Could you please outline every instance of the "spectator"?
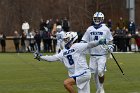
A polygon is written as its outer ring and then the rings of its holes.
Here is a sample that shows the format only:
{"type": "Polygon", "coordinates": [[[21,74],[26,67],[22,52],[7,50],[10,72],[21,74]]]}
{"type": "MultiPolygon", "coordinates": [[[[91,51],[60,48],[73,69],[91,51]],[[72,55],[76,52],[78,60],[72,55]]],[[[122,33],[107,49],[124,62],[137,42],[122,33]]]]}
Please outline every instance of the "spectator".
{"type": "Polygon", "coordinates": [[[34,37],[34,29],[31,33],[30,31],[30,49],[32,53],[34,50],[34,46],[35,42],[34,37]]]}
{"type": "Polygon", "coordinates": [[[14,31],[14,39],[13,39],[15,47],[16,52],[19,53],[19,46],[20,40],[20,36],[17,31],[14,31]]]}
{"type": "Polygon", "coordinates": [[[47,23],[48,31],[51,32],[53,28],[53,24],[54,24],[52,19],[50,19],[47,23]]]}
{"type": "Polygon", "coordinates": [[[56,25],[62,25],[62,21],[58,19],[56,19],[56,23],[55,21],[56,25]]]}
{"type": "Polygon", "coordinates": [[[40,29],[38,30],[43,31],[45,30],[44,26],[46,25],[45,21],[42,19],[40,19],[40,29]]]}
{"type": "Polygon", "coordinates": [[[49,33],[48,31],[43,31],[42,35],[44,50],[43,48],[44,52],[46,52],[48,47],[49,47],[48,40],[46,39],[50,38],[49,33]]]}
{"type": "Polygon", "coordinates": [[[136,43],[138,47],[138,51],[140,51],[140,31],[139,28],[136,32],[136,43]]]}
{"type": "Polygon", "coordinates": [[[29,53],[30,52],[29,45],[30,47],[29,42],[29,40],[30,36],[28,31],[30,27],[28,22],[25,21],[22,25],[22,29],[25,33],[26,37],[25,43],[26,49],[29,53]]]}
{"type": "Polygon", "coordinates": [[[59,25],[63,26],[62,25],[62,20],[56,19],[55,23],[53,24],[53,28],[51,33],[53,34],[51,35],[55,35],[57,32],[57,28],[55,28],[59,25]]]}
{"type": "Polygon", "coordinates": [[[51,32],[52,36],[53,34],[54,36],[57,31],[56,30],[57,24],[55,22],[53,25],[53,28],[51,32]]]}
{"type": "Polygon", "coordinates": [[[52,45],[53,43],[52,48],[52,52],[56,52],[56,46],[57,42],[56,35],[52,34],[52,45]]]}
{"type": "Polygon", "coordinates": [[[0,42],[1,40],[0,44],[1,42],[1,46],[2,50],[1,48],[2,52],[5,52],[6,50],[6,36],[3,32],[1,33],[0,34],[0,42]]]}
{"type": "Polygon", "coordinates": [[[28,32],[29,28],[30,28],[29,23],[25,21],[22,25],[22,29],[25,33],[27,36],[28,32]]]}
{"type": "Polygon", "coordinates": [[[44,31],[49,31],[48,27],[49,23],[49,19],[48,21],[47,19],[44,25],[44,31]]]}
{"type": "Polygon", "coordinates": [[[126,49],[124,50],[129,51],[131,51],[131,45],[130,41],[131,39],[131,35],[129,31],[127,30],[129,29],[125,29],[126,33],[126,49]],[[128,49],[127,50],[127,48],[128,48],[128,49]]]}
{"type": "Polygon", "coordinates": [[[131,51],[136,52],[136,48],[137,44],[136,46],[136,41],[134,37],[132,37],[131,40],[131,51]]]}
{"type": "Polygon", "coordinates": [[[25,44],[26,36],[25,32],[22,32],[21,39],[21,52],[26,52],[26,48],[25,44]]]}
{"type": "Polygon", "coordinates": [[[62,23],[62,27],[65,32],[68,32],[70,27],[70,24],[67,18],[65,17],[62,23]]]}
{"type": "Polygon", "coordinates": [[[108,28],[111,30],[112,28],[112,20],[110,18],[107,23],[108,28]]]}
{"type": "MultiPolygon", "coordinates": [[[[116,30],[112,30],[112,33],[111,33],[113,37],[113,41],[114,47],[113,51],[116,52],[117,50],[118,43],[117,45],[118,42],[117,41],[117,36],[116,32],[118,32],[116,30]]],[[[118,28],[118,27],[117,26],[117,28],[118,28]]]]}
{"type": "Polygon", "coordinates": [[[52,47],[52,51],[55,52],[56,52],[56,47],[57,41],[56,36],[57,30],[57,26],[62,24],[62,20],[56,19],[55,23],[53,24],[53,28],[51,32],[52,37],[51,35],[52,39],[52,45],[53,43],[52,47]]]}
{"type": "Polygon", "coordinates": [[[124,26],[125,28],[125,23],[122,17],[120,17],[120,19],[118,23],[117,24],[117,28],[118,26],[120,30],[123,30],[124,26]]]}
{"type": "Polygon", "coordinates": [[[119,28],[118,26],[114,34],[114,42],[117,46],[117,51],[118,51],[124,52],[125,50],[125,38],[124,40],[126,33],[124,29],[126,28],[121,29],[123,30],[119,29],[119,28]]]}
{"type": "Polygon", "coordinates": [[[47,42],[46,40],[47,44],[47,52],[52,52],[52,40],[51,35],[52,37],[51,32],[48,31],[47,34],[47,42]]]}
{"type": "Polygon", "coordinates": [[[37,31],[36,30],[34,38],[35,40],[35,47],[38,51],[39,53],[41,49],[40,47],[41,41],[41,37],[39,32],[37,31]]]}
{"type": "Polygon", "coordinates": [[[114,32],[113,36],[114,40],[113,38],[113,42],[115,45],[115,49],[114,47],[115,51],[121,50],[120,49],[119,40],[118,36],[119,38],[119,34],[120,30],[118,26],[114,32]]]}
{"type": "Polygon", "coordinates": [[[49,21],[49,20],[44,21],[42,18],[40,21],[40,34],[42,38],[43,30],[44,32],[47,28],[48,31],[47,25],[49,21]]]}
{"type": "Polygon", "coordinates": [[[134,35],[135,33],[136,27],[135,29],[135,24],[133,20],[131,20],[128,25],[128,29],[131,35],[134,35]]]}

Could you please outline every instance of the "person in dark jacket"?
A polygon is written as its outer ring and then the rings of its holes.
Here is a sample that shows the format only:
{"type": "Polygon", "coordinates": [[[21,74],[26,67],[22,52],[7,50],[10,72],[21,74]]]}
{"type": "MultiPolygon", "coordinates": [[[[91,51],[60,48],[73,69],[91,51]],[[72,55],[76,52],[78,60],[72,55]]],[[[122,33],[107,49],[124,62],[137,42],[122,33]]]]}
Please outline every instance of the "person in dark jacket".
{"type": "Polygon", "coordinates": [[[37,31],[35,31],[35,37],[34,35],[35,43],[35,47],[38,52],[40,52],[41,48],[40,47],[41,41],[41,37],[39,32],[37,31]]]}
{"type": "Polygon", "coordinates": [[[131,35],[135,35],[136,29],[136,28],[135,24],[133,20],[131,20],[128,25],[128,28],[129,32],[131,35]]]}
{"type": "Polygon", "coordinates": [[[26,36],[25,32],[22,32],[21,39],[21,52],[26,52],[26,48],[25,44],[26,36]]]}
{"type": "Polygon", "coordinates": [[[20,40],[20,36],[17,31],[14,31],[14,39],[13,39],[15,47],[16,52],[19,53],[19,48],[20,40]]]}
{"type": "Polygon", "coordinates": [[[6,50],[6,36],[3,32],[1,33],[0,34],[0,41],[2,49],[1,48],[2,52],[5,52],[6,50]]]}
{"type": "Polygon", "coordinates": [[[70,28],[70,24],[67,18],[65,17],[62,23],[62,27],[65,32],[68,32],[70,28]]]}

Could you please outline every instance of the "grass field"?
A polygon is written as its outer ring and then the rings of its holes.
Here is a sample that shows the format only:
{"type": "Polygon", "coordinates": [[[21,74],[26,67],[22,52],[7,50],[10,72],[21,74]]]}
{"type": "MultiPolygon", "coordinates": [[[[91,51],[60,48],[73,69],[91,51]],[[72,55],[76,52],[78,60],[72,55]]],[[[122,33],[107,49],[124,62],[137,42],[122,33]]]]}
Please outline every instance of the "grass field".
{"type": "MultiPolygon", "coordinates": [[[[33,55],[30,53],[23,53],[19,54],[15,53],[0,53],[0,93],[69,93],[64,89],[63,84],[63,80],[67,78],[68,77],[67,72],[65,68],[62,63],[57,62],[53,63],[43,62],[39,62],[33,59],[33,55]]],[[[104,83],[106,93],[140,93],[140,53],[120,53],[118,54],[114,54],[119,63],[124,71],[125,75],[124,76],[122,75],[113,59],[109,59],[107,63],[107,67],[108,71],[106,73],[105,85],[104,83]]],[[[95,93],[95,87],[93,79],[91,82],[91,93],[95,93]]]]}

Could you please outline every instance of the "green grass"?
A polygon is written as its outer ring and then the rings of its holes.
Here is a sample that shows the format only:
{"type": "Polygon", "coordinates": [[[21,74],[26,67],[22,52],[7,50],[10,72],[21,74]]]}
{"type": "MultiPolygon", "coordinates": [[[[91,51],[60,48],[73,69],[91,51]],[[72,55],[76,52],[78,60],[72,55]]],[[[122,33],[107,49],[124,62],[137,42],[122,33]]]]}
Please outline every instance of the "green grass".
{"type": "MultiPolygon", "coordinates": [[[[64,67],[62,63],[56,62],[52,63],[44,62],[39,62],[33,59],[33,55],[29,53],[23,53],[19,54],[15,53],[0,53],[0,93],[69,93],[64,89],[63,84],[63,80],[67,78],[68,77],[66,68],[64,67]]],[[[109,59],[107,63],[107,67],[108,71],[106,73],[105,81],[104,85],[106,93],[140,93],[140,53],[135,53],[131,54],[114,54],[120,65],[124,71],[125,75],[123,76],[120,71],[113,59],[109,59]]],[[[92,77],[91,86],[91,93],[95,93],[95,87],[94,82],[92,77]]]]}

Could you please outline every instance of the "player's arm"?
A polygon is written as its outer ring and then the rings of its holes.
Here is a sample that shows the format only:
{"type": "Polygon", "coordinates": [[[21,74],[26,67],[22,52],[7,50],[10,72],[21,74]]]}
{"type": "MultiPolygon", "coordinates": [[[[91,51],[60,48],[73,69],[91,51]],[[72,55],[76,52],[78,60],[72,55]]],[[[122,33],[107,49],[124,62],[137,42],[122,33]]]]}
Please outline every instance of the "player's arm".
{"type": "Polygon", "coordinates": [[[40,59],[45,61],[54,62],[59,60],[59,57],[56,55],[47,55],[43,56],[40,56],[40,59]]]}
{"type": "Polygon", "coordinates": [[[77,47],[79,51],[85,51],[87,49],[95,47],[99,45],[103,45],[106,44],[106,40],[105,39],[101,39],[98,41],[93,41],[86,43],[77,43],[76,49],[77,47]]]}
{"type": "Polygon", "coordinates": [[[95,47],[99,45],[103,45],[106,44],[106,39],[102,38],[98,41],[92,41],[88,43],[87,48],[91,48],[95,47]]]}
{"type": "Polygon", "coordinates": [[[34,59],[36,59],[40,61],[41,60],[47,61],[50,62],[61,61],[61,54],[59,53],[60,54],[51,55],[47,55],[43,56],[39,53],[40,54],[37,53],[35,54],[34,55],[34,59]]]}

